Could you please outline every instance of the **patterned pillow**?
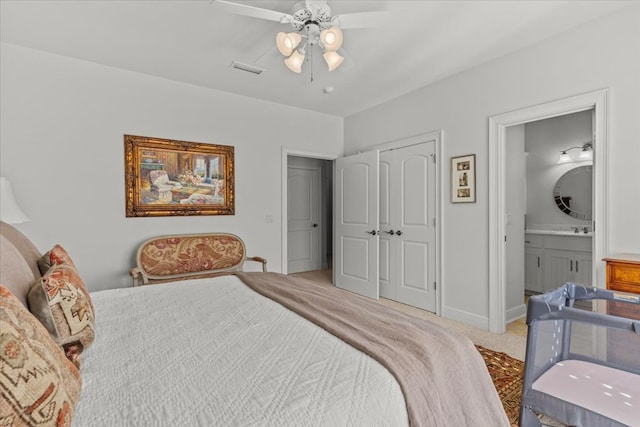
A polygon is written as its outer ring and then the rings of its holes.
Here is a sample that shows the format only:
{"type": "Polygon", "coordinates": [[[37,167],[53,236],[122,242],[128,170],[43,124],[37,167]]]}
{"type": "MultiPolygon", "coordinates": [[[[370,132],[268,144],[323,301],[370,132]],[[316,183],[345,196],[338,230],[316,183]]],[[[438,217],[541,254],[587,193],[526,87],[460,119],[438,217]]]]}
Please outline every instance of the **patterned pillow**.
{"type": "Polygon", "coordinates": [[[61,246],[57,244],[49,251],[42,256],[38,261],[38,266],[41,274],[43,275],[50,269],[52,265],[56,265],[67,264],[77,269],[74,263],[69,255],[65,249],[61,246]]]}
{"type": "Polygon", "coordinates": [[[86,290],[83,282],[75,268],[68,264],[62,264],[52,266],[31,288],[28,295],[29,309],[43,324],[55,341],[67,351],[77,357],[83,348],[87,348],[94,340],[94,308],[89,294],[86,290]]]}
{"type": "Polygon", "coordinates": [[[62,350],[51,338],[41,323],[4,287],[0,284],[0,394],[3,402],[0,406],[0,425],[16,426],[21,425],[34,426],[38,425],[57,426],[69,426],[81,391],[81,379],[79,371],[65,356],[62,350]]]}

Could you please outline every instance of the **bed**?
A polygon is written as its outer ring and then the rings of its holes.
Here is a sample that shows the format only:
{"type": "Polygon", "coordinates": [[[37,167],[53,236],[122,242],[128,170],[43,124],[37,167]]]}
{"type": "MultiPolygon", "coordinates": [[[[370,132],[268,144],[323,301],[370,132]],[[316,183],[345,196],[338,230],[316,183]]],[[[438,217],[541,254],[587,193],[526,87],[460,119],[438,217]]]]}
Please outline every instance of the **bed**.
{"type": "MultiPolygon", "coordinates": [[[[47,362],[48,370],[63,378],[49,386],[49,394],[24,390],[30,385],[19,366],[0,357],[0,386],[5,404],[0,411],[0,421],[13,417],[17,425],[131,426],[220,426],[241,425],[298,426],[344,425],[425,426],[447,425],[509,426],[507,418],[482,358],[468,339],[422,319],[417,319],[342,290],[275,273],[237,273],[224,276],[88,293],[81,289],[76,293],[79,299],[85,295],[94,313],[91,336],[57,336],[41,332],[46,329],[27,309],[35,283],[44,281],[36,264],[44,257],[27,238],[10,226],[0,222],[0,283],[10,291],[1,290],[0,317],[22,341],[47,362]]],[[[65,257],[53,258],[54,249],[43,255],[52,259],[52,268],[65,257]]]]}

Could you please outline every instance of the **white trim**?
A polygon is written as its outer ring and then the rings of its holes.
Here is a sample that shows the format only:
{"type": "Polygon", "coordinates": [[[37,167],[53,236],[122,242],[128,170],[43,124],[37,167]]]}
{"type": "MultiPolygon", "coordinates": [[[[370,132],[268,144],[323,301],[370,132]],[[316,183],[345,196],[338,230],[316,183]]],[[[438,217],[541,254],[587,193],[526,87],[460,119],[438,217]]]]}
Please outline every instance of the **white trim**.
{"type": "Polygon", "coordinates": [[[486,331],[488,328],[488,319],[485,317],[479,316],[476,314],[468,312],[445,306],[444,306],[442,310],[442,314],[441,316],[447,319],[457,321],[477,328],[486,331]]]}
{"type": "Polygon", "coordinates": [[[527,306],[524,304],[522,304],[517,306],[510,308],[512,309],[507,310],[506,317],[506,323],[509,323],[519,319],[527,315],[526,314],[527,306]]]}
{"type": "Polygon", "coordinates": [[[607,108],[608,88],[596,91],[517,110],[490,117],[489,124],[489,331],[496,333],[504,333],[506,329],[506,302],[505,259],[504,237],[506,233],[505,226],[505,159],[506,127],[592,109],[594,110],[594,198],[593,202],[594,212],[593,278],[596,285],[604,286],[604,264],[601,260],[608,252],[608,227],[607,179],[608,161],[607,151],[608,143],[608,112],[607,108]]]}
{"type": "Polygon", "coordinates": [[[288,250],[287,229],[288,219],[287,214],[288,192],[287,185],[288,159],[288,155],[332,161],[339,158],[340,154],[321,153],[282,146],[281,153],[281,234],[281,272],[286,275],[288,271],[288,250]]]}

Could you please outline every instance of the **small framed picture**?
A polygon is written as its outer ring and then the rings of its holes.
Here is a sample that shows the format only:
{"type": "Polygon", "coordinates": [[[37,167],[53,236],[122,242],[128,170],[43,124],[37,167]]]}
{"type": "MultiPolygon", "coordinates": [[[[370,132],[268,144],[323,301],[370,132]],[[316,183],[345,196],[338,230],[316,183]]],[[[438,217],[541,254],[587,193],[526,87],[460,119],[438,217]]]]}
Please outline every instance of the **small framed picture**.
{"type": "Polygon", "coordinates": [[[476,202],[475,185],[475,154],[461,156],[451,158],[451,199],[452,203],[472,203],[476,202]]]}

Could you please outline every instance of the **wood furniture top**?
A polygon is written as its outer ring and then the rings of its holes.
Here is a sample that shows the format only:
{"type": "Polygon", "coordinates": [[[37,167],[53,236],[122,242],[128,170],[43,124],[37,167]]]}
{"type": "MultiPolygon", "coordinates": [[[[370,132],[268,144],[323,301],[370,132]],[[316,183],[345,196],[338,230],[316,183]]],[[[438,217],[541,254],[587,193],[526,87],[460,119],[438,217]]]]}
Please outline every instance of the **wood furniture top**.
{"type": "Polygon", "coordinates": [[[603,258],[603,261],[608,262],[621,262],[631,264],[640,264],[640,254],[630,253],[618,253],[613,255],[609,257],[603,258]]]}

